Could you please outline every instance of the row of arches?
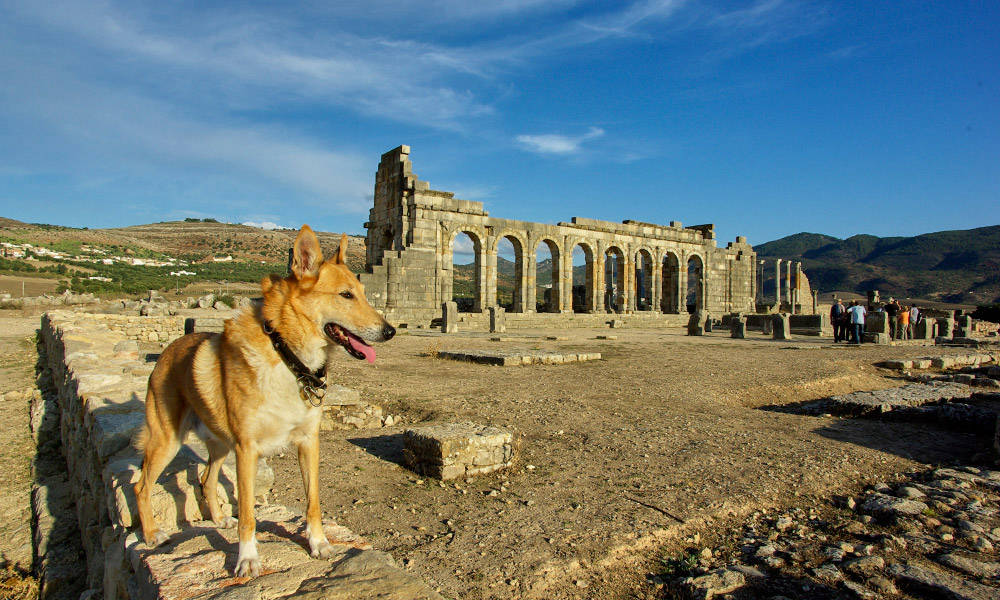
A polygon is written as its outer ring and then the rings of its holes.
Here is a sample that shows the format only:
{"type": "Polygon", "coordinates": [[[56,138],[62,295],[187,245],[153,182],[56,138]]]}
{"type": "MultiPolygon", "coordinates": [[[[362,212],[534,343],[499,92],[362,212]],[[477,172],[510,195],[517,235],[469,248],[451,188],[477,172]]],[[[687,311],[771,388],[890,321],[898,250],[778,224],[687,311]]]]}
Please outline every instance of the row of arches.
{"type": "Polygon", "coordinates": [[[593,246],[586,241],[577,241],[572,247],[569,265],[564,264],[560,246],[552,239],[542,239],[526,252],[525,245],[518,236],[502,235],[496,238],[490,251],[496,258],[496,264],[483,269],[484,249],[478,236],[473,232],[459,231],[452,236],[449,244],[452,280],[446,288],[462,312],[472,312],[494,303],[511,312],[561,312],[565,311],[621,313],[632,310],[671,313],[692,312],[704,307],[704,261],[699,255],[693,254],[685,261],[683,273],[680,256],[672,251],[664,251],[659,266],[650,249],[641,248],[627,261],[625,251],[617,245],[607,246],[597,262],[593,246]],[[534,258],[535,269],[527,269],[526,257],[534,258]],[[598,273],[599,265],[603,265],[603,273],[598,273]]]}

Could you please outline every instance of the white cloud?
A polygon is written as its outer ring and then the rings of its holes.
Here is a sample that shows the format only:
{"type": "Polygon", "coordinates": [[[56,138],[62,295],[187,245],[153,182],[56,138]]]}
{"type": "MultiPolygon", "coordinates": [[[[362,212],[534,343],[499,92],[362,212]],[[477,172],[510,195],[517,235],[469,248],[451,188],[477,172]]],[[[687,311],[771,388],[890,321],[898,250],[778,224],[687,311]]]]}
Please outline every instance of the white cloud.
{"type": "Polygon", "coordinates": [[[581,151],[581,147],[584,142],[602,137],[606,133],[602,128],[590,127],[587,133],[577,136],[570,136],[558,134],[529,135],[525,134],[516,136],[516,141],[529,151],[544,154],[571,155],[581,151]]]}
{"type": "Polygon", "coordinates": [[[270,221],[255,222],[251,221],[247,221],[239,224],[252,227],[268,230],[285,229],[291,229],[270,221]]]}

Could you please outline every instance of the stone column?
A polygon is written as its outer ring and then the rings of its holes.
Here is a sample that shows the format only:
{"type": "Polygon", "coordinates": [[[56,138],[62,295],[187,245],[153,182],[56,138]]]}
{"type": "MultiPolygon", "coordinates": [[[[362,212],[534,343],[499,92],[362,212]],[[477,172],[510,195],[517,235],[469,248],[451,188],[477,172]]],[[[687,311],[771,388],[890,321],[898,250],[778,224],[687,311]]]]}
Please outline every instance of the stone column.
{"type": "Polygon", "coordinates": [[[785,269],[784,292],[784,296],[787,302],[791,305],[793,301],[791,293],[791,261],[785,261],[785,269]]]}
{"type": "Polygon", "coordinates": [[[678,271],[678,284],[677,289],[678,305],[678,314],[686,314],[688,309],[686,303],[688,288],[688,270],[687,255],[682,255],[679,260],[680,264],[678,271]]]}
{"type": "Polygon", "coordinates": [[[780,311],[780,306],[782,301],[781,286],[781,259],[776,259],[775,267],[776,305],[776,309],[780,311]]]}
{"type": "Polygon", "coordinates": [[[523,312],[528,313],[532,313],[536,312],[537,298],[537,255],[534,253],[529,254],[526,250],[523,254],[523,261],[525,277],[524,300],[523,312]]]}
{"type": "Polygon", "coordinates": [[[454,333],[458,331],[457,323],[458,321],[458,316],[457,303],[452,301],[442,303],[442,333],[454,333]]]}
{"type": "MultiPolygon", "coordinates": [[[[485,265],[485,292],[482,298],[484,305],[488,307],[497,305],[497,289],[496,285],[497,265],[497,255],[495,251],[485,250],[485,265]]],[[[491,242],[487,241],[483,245],[488,248],[491,242]]]]}
{"type": "Polygon", "coordinates": [[[572,248],[568,251],[564,249],[560,254],[559,262],[560,292],[561,299],[560,308],[562,313],[572,313],[573,309],[572,301],[573,297],[572,262],[572,248]]]}
{"type": "Polygon", "coordinates": [[[624,263],[625,263],[623,277],[626,290],[625,293],[625,306],[623,312],[628,313],[636,311],[637,305],[637,298],[636,289],[638,280],[635,273],[636,265],[634,252],[629,248],[626,252],[624,263]]]}
{"type": "Polygon", "coordinates": [[[604,272],[605,266],[604,248],[599,245],[595,249],[593,262],[594,262],[594,278],[593,302],[595,311],[602,314],[606,309],[604,299],[606,293],[604,272]]]}
{"type": "Polygon", "coordinates": [[[651,282],[648,284],[652,286],[651,293],[651,310],[656,313],[662,313],[662,288],[663,284],[662,273],[662,255],[659,260],[655,260],[651,266],[651,282]]]}

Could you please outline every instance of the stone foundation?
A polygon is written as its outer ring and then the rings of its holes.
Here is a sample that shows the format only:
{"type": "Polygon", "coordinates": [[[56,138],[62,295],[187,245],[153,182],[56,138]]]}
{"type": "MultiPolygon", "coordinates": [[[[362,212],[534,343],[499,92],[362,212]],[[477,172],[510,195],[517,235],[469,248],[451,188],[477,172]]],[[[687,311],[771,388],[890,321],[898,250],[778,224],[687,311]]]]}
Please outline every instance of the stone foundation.
{"type": "Polygon", "coordinates": [[[404,459],[409,467],[421,474],[447,480],[488,473],[511,466],[515,452],[512,434],[499,428],[472,424],[441,424],[410,429],[404,432],[404,459]]]}

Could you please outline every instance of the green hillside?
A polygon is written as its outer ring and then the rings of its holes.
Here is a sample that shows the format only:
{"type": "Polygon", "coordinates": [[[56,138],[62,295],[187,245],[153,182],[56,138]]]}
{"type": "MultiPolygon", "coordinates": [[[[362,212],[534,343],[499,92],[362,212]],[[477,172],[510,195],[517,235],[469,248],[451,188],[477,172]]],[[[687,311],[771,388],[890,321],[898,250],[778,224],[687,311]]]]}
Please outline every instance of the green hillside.
{"type": "Polygon", "coordinates": [[[856,235],[843,240],[821,234],[801,233],[756,246],[759,257],[801,260],[814,288],[821,290],[841,290],[861,293],[874,288],[890,294],[906,297],[919,297],[950,302],[986,304],[1000,301],[1000,225],[966,230],[943,231],[910,237],[880,237],[869,235],[856,235]]]}

